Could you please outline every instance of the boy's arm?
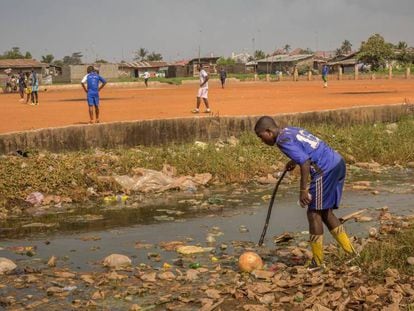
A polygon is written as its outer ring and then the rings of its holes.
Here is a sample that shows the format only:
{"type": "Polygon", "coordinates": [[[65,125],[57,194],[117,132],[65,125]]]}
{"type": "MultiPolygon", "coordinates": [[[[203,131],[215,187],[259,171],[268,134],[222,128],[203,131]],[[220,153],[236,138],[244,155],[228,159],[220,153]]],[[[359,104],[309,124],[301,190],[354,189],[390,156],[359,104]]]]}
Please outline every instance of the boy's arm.
{"type": "Polygon", "coordinates": [[[302,206],[306,206],[311,203],[311,199],[309,198],[309,194],[308,183],[310,172],[310,162],[308,159],[307,161],[300,165],[301,176],[300,185],[300,201],[302,206]]]}
{"type": "Polygon", "coordinates": [[[107,82],[104,78],[100,77],[99,78],[101,79],[99,79],[101,82],[101,84],[99,88],[99,92],[107,83],[107,82]]]}
{"type": "Polygon", "coordinates": [[[85,84],[87,81],[87,76],[89,75],[85,75],[81,81],[81,84],[85,92],[87,93],[87,89],[85,85],[85,84]]]}

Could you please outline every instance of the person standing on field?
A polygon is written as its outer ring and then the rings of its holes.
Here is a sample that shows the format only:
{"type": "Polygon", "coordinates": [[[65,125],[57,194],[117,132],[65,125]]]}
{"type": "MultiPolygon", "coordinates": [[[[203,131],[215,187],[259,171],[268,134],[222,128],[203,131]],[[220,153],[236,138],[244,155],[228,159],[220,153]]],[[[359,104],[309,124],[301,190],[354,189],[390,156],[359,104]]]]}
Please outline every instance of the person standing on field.
{"type": "Polygon", "coordinates": [[[227,77],[227,73],[223,67],[222,67],[220,71],[220,79],[222,88],[224,89],[225,82],[227,77]]]}
{"type": "Polygon", "coordinates": [[[38,96],[39,80],[36,72],[32,69],[30,78],[31,84],[31,99],[32,105],[36,105],[36,107],[39,103],[38,100],[38,96]]]}
{"type": "Polygon", "coordinates": [[[322,78],[324,82],[324,87],[325,89],[328,85],[328,77],[329,69],[327,65],[325,65],[327,64],[323,65],[322,70],[322,78]]]}
{"type": "Polygon", "coordinates": [[[207,73],[203,68],[202,64],[198,64],[197,69],[199,70],[199,74],[200,84],[198,92],[197,97],[196,109],[192,110],[192,113],[197,113],[201,112],[199,110],[201,102],[201,98],[202,98],[206,107],[205,113],[210,113],[211,111],[209,106],[208,97],[208,83],[209,77],[207,73]]]}
{"type": "Polygon", "coordinates": [[[82,87],[87,94],[87,100],[89,108],[89,113],[90,119],[89,123],[93,124],[93,107],[95,107],[95,122],[98,123],[100,122],[99,117],[99,92],[107,83],[105,79],[99,75],[98,75],[93,66],[87,66],[87,75],[85,75],[81,82],[82,87]]]}
{"type": "Polygon", "coordinates": [[[148,87],[148,81],[150,77],[150,75],[148,71],[145,71],[144,76],[144,82],[146,87],[148,87]]]}

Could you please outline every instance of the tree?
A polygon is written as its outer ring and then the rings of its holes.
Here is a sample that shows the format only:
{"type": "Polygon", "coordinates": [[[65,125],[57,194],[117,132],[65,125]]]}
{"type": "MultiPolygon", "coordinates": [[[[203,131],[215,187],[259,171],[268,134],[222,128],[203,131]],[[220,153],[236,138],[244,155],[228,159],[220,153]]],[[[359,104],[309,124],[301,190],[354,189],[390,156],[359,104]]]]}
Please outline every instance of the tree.
{"type": "Polygon", "coordinates": [[[163,59],[162,55],[159,53],[152,52],[152,53],[147,56],[147,60],[150,61],[162,61],[163,59]]]}
{"type": "Polygon", "coordinates": [[[97,63],[105,64],[109,62],[104,59],[98,59],[94,62],[97,63]]]}
{"type": "Polygon", "coordinates": [[[43,59],[41,61],[44,63],[51,64],[54,60],[54,56],[52,54],[48,54],[40,57],[43,59]]]}
{"type": "Polygon", "coordinates": [[[288,44],[286,44],[283,48],[283,49],[286,53],[287,55],[291,49],[291,46],[288,44]]]}
{"type": "Polygon", "coordinates": [[[385,42],[384,38],[379,34],[375,34],[368,38],[367,42],[362,42],[360,49],[357,56],[359,60],[372,65],[372,69],[375,70],[379,69],[381,66],[385,66],[386,62],[392,59],[393,53],[392,47],[390,43],[385,42]]]}
{"type": "Polygon", "coordinates": [[[349,40],[344,40],[342,43],[340,48],[343,54],[350,54],[352,51],[352,45],[349,40]]]}
{"type": "Polygon", "coordinates": [[[82,58],[83,56],[81,52],[73,52],[71,56],[67,56],[63,57],[62,61],[64,65],[78,65],[82,64],[82,58]]]}
{"type": "Polygon", "coordinates": [[[408,45],[407,43],[403,41],[399,41],[395,47],[397,49],[395,52],[395,58],[399,63],[403,65],[406,65],[410,64],[414,62],[414,52],[408,49],[408,45]]]}
{"type": "Polygon", "coordinates": [[[222,66],[227,66],[236,64],[236,60],[235,60],[230,57],[228,58],[220,57],[217,61],[217,65],[222,66]]]}
{"type": "Polygon", "coordinates": [[[0,58],[5,59],[22,59],[27,58],[31,59],[32,57],[32,56],[30,52],[26,52],[24,56],[22,53],[19,47],[12,47],[11,50],[5,51],[1,57],[0,55],[0,58]]]}
{"type": "Polygon", "coordinates": [[[261,50],[256,50],[254,53],[254,59],[257,60],[264,59],[266,56],[265,52],[261,50]]]}
{"type": "Polygon", "coordinates": [[[145,49],[145,48],[141,48],[137,51],[135,51],[135,55],[134,60],[137,61],[145,61],[146,59],[147,54],[148,56],[148,50],[145,49]]]}
{"type": "Polygon", "coordinates": [[[400,50],[406,50],[408,47],[407,43],[404,41],[399,41],[396,46],[397,49],[400,50]]]}
{"type": "Polygon", "coordinates": [[[299,53],[300,54],[311,54],[315,53],[309,48],[305,48],[307,49],[301,49],[299,53]]]}

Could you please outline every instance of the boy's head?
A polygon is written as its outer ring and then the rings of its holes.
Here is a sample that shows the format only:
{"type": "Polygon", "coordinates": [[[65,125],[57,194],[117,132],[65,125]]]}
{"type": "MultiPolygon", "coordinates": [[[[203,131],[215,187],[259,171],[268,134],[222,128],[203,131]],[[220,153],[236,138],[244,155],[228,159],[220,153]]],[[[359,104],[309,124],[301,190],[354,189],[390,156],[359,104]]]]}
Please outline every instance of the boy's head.
{"type": "Polygon", "coordinates": [[[274,120],[274,119],[268,116],[263,116],[257,121],[254,129],[257,136],[266,144],[270,146],[272,146],[275,144],[276,140],[279,130],[279,126],[274,120]]]}
{"type": "Polygon", "coordinates": [[[94,71],[94,67],[92,66],[88,66],[87,68],[87,72],[88,74],[94,71]]]}

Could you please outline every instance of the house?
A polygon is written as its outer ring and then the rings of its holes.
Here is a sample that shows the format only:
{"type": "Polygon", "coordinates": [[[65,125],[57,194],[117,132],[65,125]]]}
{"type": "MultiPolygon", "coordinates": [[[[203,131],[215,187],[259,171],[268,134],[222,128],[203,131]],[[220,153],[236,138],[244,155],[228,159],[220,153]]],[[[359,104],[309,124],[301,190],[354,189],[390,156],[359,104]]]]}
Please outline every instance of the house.
{"type": "Polygon", "coordinates": [[[190,76],[188,63],[190,62],[187,60],[181,60],[173,63],[168,66],[168,70],[166,76],[167,78],[180,77],[186,77],[190,76]]]}
{"type": "Polygon", "coordinates": [[[21,71],[25,72],[29,72],[33,69],[41,78],[45,69],[48,65],[40,62],[34,59],[0,59],[0,80],[2,85],[9,75],[17,75],[21,71]]]}
{"type": "Polygon", "coordinates": [[[338,72],[341,67],[344,74],[349,73],[353,73],[355,70],[355,65],[359,63],[356,52],[353,52],[353,53],[345,55],[338,55],[331,59],[327,64],[330,68],[332,72],[338,72]]]}
{"type": "Polygon", "coordinates": [[[210,74],[217,74],[217,60],[221,57],[217,57],[211,56],[209,57],[205,57],[195,58],[189,61],[188,65],[189,67],[189,72],[190,76],[198,76],[199,72],[197,68],[198,64],[202,64],[204,69],[210,74]]]}
{"type": "MultiPolygon", "coordinates": [[[[284,54],[282,55],[275,55],[267,57],[263,59],[257,60],[257,73],[261,74],[274,73],[277,71],[289,74],[293,74],[295,68],[298,68],[299,75],[312,69],[317,65],[315,62],[315,58],[313,54],[304,54],[292,55],[284,54]]],[[[250,65],[249,63],[245,65],[250,65]]]]}
{"type": "Polygon", "coordinates": [[[86,74],[87,72],[87,67],[91,65],[98,70],[100,75],[102,75],[105,79],[110,81],[118,79],[118,64],[104,63],[97,63],[95,64],[69,65],[64,65],[61,69],[59,68],[58,74],[52,77],[54,83],[79,83],[86,74]]]}
{"type": "Polygon", "coordinates": [[[164,61],[139,61],[135,62],[123,62],[118,65],[119,77],[131,77],[136,78],[143,77],[144,73],[148,71],[151,77],[167,77],[168,68],[170,64],[164,61]]]}

